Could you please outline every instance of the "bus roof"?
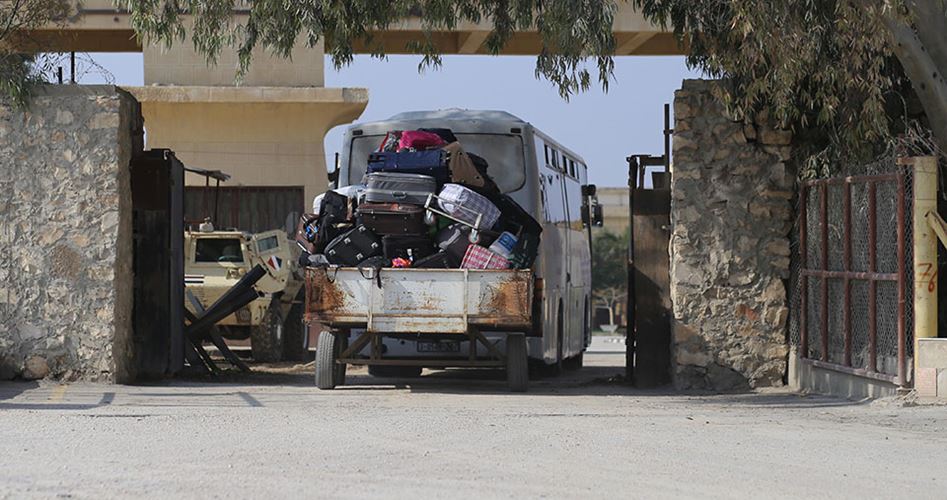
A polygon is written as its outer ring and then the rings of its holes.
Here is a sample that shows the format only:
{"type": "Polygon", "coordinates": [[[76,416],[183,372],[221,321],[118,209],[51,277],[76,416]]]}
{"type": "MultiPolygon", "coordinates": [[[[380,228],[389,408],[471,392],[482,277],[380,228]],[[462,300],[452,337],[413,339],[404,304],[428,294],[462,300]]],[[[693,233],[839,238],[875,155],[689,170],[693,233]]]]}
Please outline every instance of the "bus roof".
{"type": "Polygon", "coordinates": [[[446,127],[461,133],[491,132],[495,133],[501,130],[509,134],[509,128],[526,126],[526,122],[518,117],[507,112],[492,110],[471,110],[452,108],[441,110],[419,111],[402,112],[394,115],[386,120],[353,124],[348,127],[348,131],[359,130],[368,135],[376,135],[383,134],[391,130],[403,129],[407,126],[414,127],[427,127],[431,128],[446,127]]]}
{"type": "MultiPolygon", "coordinates": [[[[347,132],[358,131],[365,135],[383,135],[392,130],[397,130],[413,127],[439,128],[443,127],[452,129],[456,133],[509,133],[511,128],[522,128],[529,126],[535,130],[528,122],[506,111],[494,110],[475,110],[456,108],[449,109],[412,111],[398,113],[385,120],[352,124],[347,128],[347,132]]],[[[585,160],[579,155],[542,132],[536,131],[555,142],[557,147],[571,156],[585,165],[585,160]]]]}

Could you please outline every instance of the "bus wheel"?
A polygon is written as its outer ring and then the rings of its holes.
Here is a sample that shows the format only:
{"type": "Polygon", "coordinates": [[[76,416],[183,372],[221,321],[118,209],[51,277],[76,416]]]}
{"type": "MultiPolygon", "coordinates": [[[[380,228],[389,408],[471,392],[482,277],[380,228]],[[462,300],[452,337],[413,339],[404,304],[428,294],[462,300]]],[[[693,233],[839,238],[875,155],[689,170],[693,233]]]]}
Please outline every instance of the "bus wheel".
{"type": "Polygon", "coordinates": [[[584,353],[580,353],[565,360],[563,364],[566,370],[577,370],[582,368],[584,363],[584,353]]]}
{"type": "Polygon", "coordinates": [[[323,331],[319,334],[316,352],[315,369],[315,383],[318,388],[323,390],[334,389],[337,383],[337,376],[338,372],[335,361],[337,356],[336,341],[336,336],[331,332],[327,331],[323,331]]]}
{"type": "Polygon", "coordinates": [[[506,366],[508,386],[512,392],[525,392],[528,387],[528,360],[526,340],[525,335],[519,334],[512,334],[507,336],[506,343],[506,359],[507,366],[506,366]]]}

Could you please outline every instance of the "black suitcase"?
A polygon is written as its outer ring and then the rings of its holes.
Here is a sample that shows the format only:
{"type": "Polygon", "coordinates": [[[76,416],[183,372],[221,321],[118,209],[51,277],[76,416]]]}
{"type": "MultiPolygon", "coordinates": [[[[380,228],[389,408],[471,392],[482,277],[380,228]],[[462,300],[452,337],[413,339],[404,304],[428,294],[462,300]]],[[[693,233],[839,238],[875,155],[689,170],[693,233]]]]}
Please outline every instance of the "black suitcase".
{"type": "Polygon", "coordinates": [[[325,226],[338,223],[351,222],[353,217],[352,200],[348,197],[334,191],[327,191],[324,195],[319,215],[320,225],[325,226]]]}
{"type": "Polygon", "coordinates": [[[448,253],[448,252],[442,250],[435,253],[422,259],[417,260],[413,263],[412,268],[445,269],[455,267],[451,265],[452,259],[448,253]]]}
{"type": "MultiPolygon", "coordinates": [[[[456,223],[438,232],[435,239],[437,246],[448,254],[451,268],[459,268],[467,249],[471,243],[469,237],[472,227],[460,223],[456,223]]],[[[496,237],[482,231],[478,233],[479,239],[478,244],[488,248],[496,237]]]]}
{"type": "Polygon", "coordinates": [[[419,206],[406,204],[392,203],[366,203],[360,205],[357,210],[357,218],[358,224],[366,226],[377,234],[386,235],[421,235],[427,233],[428,228],[424,221],[425,209],[419,206]]]}
{"type": "Polygon", "coordinates": [[[324,253],[328,261],[332,264],[352,267],[371,257],[381,255],[383,250],[380,238],[366,227],[361,225],[333,239],[326,247],[324,253]]]}
{"type": "Polygon", "coordinates": [[[390,260],[397,258],[402,258],[414,262],[432,255],[436,250],[432,240],[426,236],[413,236],[387,235],[382,237],[382,244],[385,257],[390,260]]]}
{"type": "Polygon", "coordinates": [[[541,224],[508,195],[500,194],[482,193],[501,210],[501,216],[497,225],[499,230],[509,232],[517,236],[517,242],[512,251],[511,264],[515,269],[522,269],[531,267],[536,259],[541,239],[542,228],[541,224]]]}

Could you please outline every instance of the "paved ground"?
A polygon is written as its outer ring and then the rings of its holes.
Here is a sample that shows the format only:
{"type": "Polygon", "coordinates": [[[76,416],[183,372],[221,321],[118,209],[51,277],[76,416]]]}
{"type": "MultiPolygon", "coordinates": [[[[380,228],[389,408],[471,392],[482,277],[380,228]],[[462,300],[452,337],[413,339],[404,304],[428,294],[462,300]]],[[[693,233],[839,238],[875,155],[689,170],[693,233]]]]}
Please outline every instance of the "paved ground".
{"type": "Polygon", "coordinates": [[[312,387],[309,373],[284,367],[271,373],[216,382],[194,380],[147,386],[0,384],[0,498],[47,497],[280,497],[285,496],[374,498],[575,497],[862,498],[890,497],[941,498],[947,497],[947,407],[904,407],[892,401],[861,403],[778,392],[731,395],[684,395],[658,391],[641,391],[606,382],[623,362],[620,344],[605,344],[599,338],[584,370],[564,377],[537,381],[527,395],[506,393],[502,373],[436,372],[417,380],[368,386],[377,381],[360,372],[350,377],[351,386],[323,393],[312,387]]]}

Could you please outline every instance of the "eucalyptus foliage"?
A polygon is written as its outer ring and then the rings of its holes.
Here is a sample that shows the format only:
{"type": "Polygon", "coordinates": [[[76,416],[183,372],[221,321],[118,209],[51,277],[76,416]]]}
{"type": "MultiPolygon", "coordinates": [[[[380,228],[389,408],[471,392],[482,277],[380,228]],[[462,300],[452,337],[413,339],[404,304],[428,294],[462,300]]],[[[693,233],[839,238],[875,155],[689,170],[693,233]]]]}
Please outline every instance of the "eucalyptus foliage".
{"type": "Polygon", "coordinates": [[[43,50],[41,44],[31,38],[30,33],[37,28],[64,23],[70,11],[70,4],[65,0],[0,0],[0,102],[11,102],[22,107],[27,104],[33,85],[42,81],[41,74],[42,68],[48,64],[49,58],[43,55],[36,55],[43,50]]]}
{"type": "Polygon", "coordinates": [[[606,89],[613,69],[612,55],[615,45],[612,29],[616,5],[610,0],[557,0],[551,1],[519,0],[256,0],[245,2],[231,0],[122,0],[117,3],[132,12],[132,26],[150,40],[169,45],[183,41],[190,35],[195,48],[213,64],[223,47],[236,46],[242,75],[251,63],[254,49],[261,48],[278,56],[289,57],[299,38],[311,46],[325,42],[325,49],[337,68],[352,62],[356,43],[368,48],[373,56],[384,57],[384,48],[372,34],[384,30],[405,19],[418,16],[425,36],[408,47],[422,56],[421,67],[441,65],[440,49],[434,43],[431,32],[455,30],[461,23],[489,23],[492,30],[484,45],[491,54],[498,54],[516,30],[537,29],[542,42],[542,49],[537,59],[536,74],[552,81],[564,97],[589,88],[595,76],[606,89]],[[189,34],[187,19],[194,19],[189,34]],[[590,71],[589,60],[594,62],[595,68],[590,71]]]}
{"type": "MultiPolygon", "coordinates": [[[[728,82],[721,95],[735,115],[750,118],[764,112],[783,125],[811,135],[814,143],[827,148],[813,158],[871,152],[893,135],[916,126],[910,120],[920,117],[942,150],[947,150],[947,87],[943,75],[947,68],[947,8],[942,0],[626,0],[653,22],[673,30],[687,51],[689,65],[728,82]],[[916,102],[923,113],[911,111],[916,102]]],[[[536,62],[536,75],[552,82],[564,98],[589,88],[597,80],[606,90],[612,74],[615,40],[612,31],[618,0],[175,0],[116,0],[116,6],[130,11],[132,26],[147,43],[175,44],[188,40],[213,64],[223,49],[235,46],[240,58],[238,78],[248,70],[255,51],[262,50],[288,58],[299,40],[313,47],[322,43],[336,68],[351,63],[357,46],[380,58],[386,51],[374,35],[410,18],[419,20],[424,36],[407,47],[421,55],[420,67],[441,65],[441,49],[435,43],[432,33],[453,30],[465,23],[484,23],[492,29],[484,45],[491,54],[499,54],[517,30],[536,29],[542,46],[536,62]]],[[[8,47],[11,34],[30,29],[62,14],[51,7],[66,0],[0,0],[0,47],[8,47]]],[[[0,94],[21,99],[32,78],[28,58],[0,48],[0,94]]]]}

